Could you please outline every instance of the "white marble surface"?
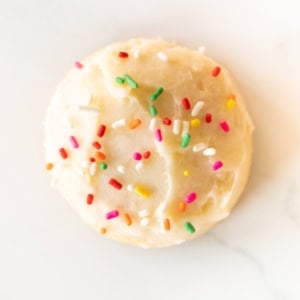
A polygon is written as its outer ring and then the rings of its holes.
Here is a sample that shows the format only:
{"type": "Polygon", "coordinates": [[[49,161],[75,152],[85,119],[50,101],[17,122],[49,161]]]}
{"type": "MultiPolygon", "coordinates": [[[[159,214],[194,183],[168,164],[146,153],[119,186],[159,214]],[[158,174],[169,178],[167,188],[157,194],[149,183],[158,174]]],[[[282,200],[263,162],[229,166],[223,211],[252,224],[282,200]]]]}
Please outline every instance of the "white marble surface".
{"type": "Polygon", "coordinates": [[[158,1],[118,1],[87,0],[83,1],[1,0],[0,5],[0,82],[1,86],[0,133],[1,140],[0,155],[1,192],[0,223],[0,300],[32,299],[55,300],[74,299],[191,299],[300,300],[300,58],[300,15],[298,1],[241,1],[237,0],[225,1],[158,1]],[[254,161],[250,180],[241,202],[230,218],[201,239],[174,248],[146,251],[107,240],[84,225],[55,191],[49,188],[49,178],[44,169],[42,142],[42,123],[45,109],[55,85],[64,75],[73,61],[110,42],[137,36],[154,37],[159,36],[195,47],[205,45],[209,55],[230,68],[246,97],[256,127],[254,161]]]}

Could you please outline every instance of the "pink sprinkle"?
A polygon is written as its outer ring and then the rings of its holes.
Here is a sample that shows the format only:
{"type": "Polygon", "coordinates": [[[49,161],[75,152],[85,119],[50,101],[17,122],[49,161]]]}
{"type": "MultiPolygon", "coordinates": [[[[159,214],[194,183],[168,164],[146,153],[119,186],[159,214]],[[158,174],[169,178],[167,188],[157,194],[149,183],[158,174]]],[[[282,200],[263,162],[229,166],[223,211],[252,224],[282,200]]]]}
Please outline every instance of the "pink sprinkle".
{"type": "Polygon", "coordinates": [[[74,149],[75,147],[75,149],[79,148],[79,146],[78,142],[74,136],[70,136],[70,142],[74,149]]]}
{"type": "Polygon", "coordinates": [[[137,152],[136,151],[133,155],[133,157],[134,159],[139,161],[140,160],[142,159],[142,154],[137,152]]]}
{"type": "Polygon", "coordinates": [[[187,203],[191,203],[196,200],[197,196],[197,194],[193,192],[194,193],[190,193],[185,199],[186,204],[187,203]]]}
{"type": "Polygon", "coordinates": [[[155,136],[157,140],[157,141],[161,142],[163,138],[162,139],[162,134],[160,129],[157,129],[155,132],[155,136]]]}
{"type": "Polygon", "coordinates": [[[224,132],[229,132],[230,130],[230,128],[227,122],[226,121],[222,121],[219,123],[221,128],[222,128],[224,132]]]}
{"type": "Polygon", "coordinates": [[[113,210],[115,211],[111,211],[107,213],[106,214],[106,219],[109,220],[119,216],[119,211],[117,210],[113,210]]]}
{"type": "Polygon", "coordinates": [[[74,64],[75,67],[79,69],[82,69],[84,67],[83,64],[78,61],[75,61],[74,64]]]}
{"type": "Polygon", "coordinates": [[[223,165],[222,161],[217,161],[213,164],[212,169],[214,171],[216,171],[222,167],[223,165]]]}

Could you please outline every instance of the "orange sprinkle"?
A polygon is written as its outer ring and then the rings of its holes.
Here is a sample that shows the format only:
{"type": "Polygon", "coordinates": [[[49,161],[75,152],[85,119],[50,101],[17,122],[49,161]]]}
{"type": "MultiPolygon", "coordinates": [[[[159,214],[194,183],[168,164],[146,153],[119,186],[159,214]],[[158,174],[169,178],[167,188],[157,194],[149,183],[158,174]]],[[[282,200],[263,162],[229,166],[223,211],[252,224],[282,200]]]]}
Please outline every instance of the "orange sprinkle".
{"type": "Polygon", "coordinates": [[[124,218],[125,216],[125,221],[128,227],[129,226],[132,224],[132,220],[129,214],[127,213],[125,213],[124,218]]]}
{"type": "Polygon", "coordinates": [[[227,96],[227,100],[231,99],[236,100],[236,98],[235,94],[231,94],[227,96]]]}
{"type": "Polygon", "coordinates": [[[182,200],[179,204],[179,211],[181,212],[185,212],[186,208],[186,203],[183,201],[182,200]]]}
{"type": "Polygon", "coordinates": [[[96,156],[98,160],[102,160],[101,161],[106,159],[106,155],[102,152],[98,151],[97,153],[96,151],[96,156]]]}
{"type": "Polygon", "coordinates": [[[47,163],[45,167],[47,168],[45,169],[49,171],[53,169],[53,163],[47,163]]]}
{"type": "Polygon", "coordinates": [[[135,119],[131,121],[128,125],[129,129],[134,129],[138,127],[141,123],[141,120],[139,119],[135,119]]]}
{"type": "Polygon", "coordinates": [[[104,235],[105,233],[106,235],[107,229],[104,227],[103,227],[100,229],[100,233],[104,235]]]}
{"type": "Polygon", "coordinates": [[[166,219],[164,219],[163,225],[165,230],[168,231],[171,229],[170,221],[167,217],[166,219]]]}

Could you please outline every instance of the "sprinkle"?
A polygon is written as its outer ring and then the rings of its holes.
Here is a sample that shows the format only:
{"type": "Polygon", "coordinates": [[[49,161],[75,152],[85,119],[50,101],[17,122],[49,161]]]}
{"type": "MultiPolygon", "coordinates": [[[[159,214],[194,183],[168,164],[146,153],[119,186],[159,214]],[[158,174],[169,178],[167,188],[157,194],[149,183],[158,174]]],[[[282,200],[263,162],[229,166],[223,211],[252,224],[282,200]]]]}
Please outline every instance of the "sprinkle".
{"type": "Polygon", "coordinates": [[[142,159],[142,154],[137,152],[136,151],[133,155],[133,159],[135,160],[139,160],[138,161],[142,159]]]}
{"type": "Polygon", "coordinates": [[[183,123],[182,130],[182,136],[181,134],[182,138],[186,133],[189,133],[189,125],[190,125],[189,121],[183,121],[182,125],[183,123]]]}
{"type": "Polygon", "coordinates": [[[189,144],[191,137],[192,136],[188,133],[185,133],[185,134],[182,140],[181,145],[182,148],[186,148],[189,144]]]}
{"type": "Polygon", "coordinates": [[[157,53],[157,57],[161,60],[164,61],[168,61],[168,56],[164,53],[160,51],[160,52],[157,53]]]}
{"type": "Polygon", "coordinates": [[[149,191],[143,187],[139,186],[135,186],[134,190],[136,194],[137,193],[140,196],[144,198],[148,198],[150,195],[149,191]]]}
{"type": "Polygon", "coordinates": [[[226,133],[230,131],[230,128],[227,122],[226,121],[222,121],[219,123],[221,128],[222,128],[225,133],[226,131],[226,133]]]}
{"type": "Polygon", "coordinates": [[[161,130],[159,129],[158,128],[155,132],[155,136],[157,141],[160,142],[163,140],[161,130]]]}
{"type": "Polygon", "coordinates": [[[163,124],[169,126],[172,124],[172,120],[166,117],[166,118],[163,119],[163,124]]]}
{"type": "Polygon", "coordinates": [[[100,143],[96,141],[95,140],[92,144],[92,146],[98,150],[102,148],[100,147],[102,147],[100,143]]]}
{"type": "Polygon", "coordinates": [[[193,119],[190,121],[191,127],[195,128],[199,126],[201,123],[201,121],[197,118],[195,119],[193,119]]]}
{"type": "Polygon", "coordinates": [[[151,155],[151,152],[150,151],[146,151],[146,153],[145,151],[143,155],[144,159],[148,159],[151,155]]]}
{"type": "Polygon", "coordinates": [[[141,124],[141,120],[139,119],[135,119],[131,121],[130,121],[128,125],[129,130],[130,129],[134,129],[136,128],[141,124]]]}
{"type": "Polygon", "coordinates": [[[118,210],[115,210],[111,211],[107,213],[106,214],[106,219],[109,220],[115,218],[119,216],[119,212],[118,210]]]}
{"type": "Polygon", "coordinates": [[[124,84],[125,80],[124,79],[120,77],[116,77],[115,80],[116,82],[120,84],[124,84]]]}
{"type": "Polygon", "coordinates": [[[109,181],[109,184],[115,188],[116,189],[121,190],[123,186],[122,184],[115,179],[113,178],[112,177],[109,181]]]}
{"type": "Polygon", "coordinates": [[[149,219],[147,218],[143,218],[140,222],[141,227],[142,226],[144,226],[148,225],[149,221],[149,219]]]}
{"type": "Polygon", "coordinates": [[[95,162],[91,164],[90,169],[90,174],[91,176],[95,176],[96,174],[97,169],[97,165],[95,162]]]}
{"type": "Polygon", "coordinates": [[[76,61],[75,60],[74,65],[77,69],[82,69],[84,67],[82,63],[78,61],[76,61]]]}
{"type": "Polygon", "coordinates": [[[208,148],[203,151],[203,155],[208,156],[212,156],[216,154],[216,149],[214,148],[208,148]]]}
{"type": "Polygon", "coordinates": [[[127,74],[124,74],[123,78],[127,83],[128,84],[134,89],[138,88],[138,84],[127,74]]]}
{"type": "Polygon", "coordinates": [[[195,201],[197,197],[197,195],[194,191],[193,193],[191,193],[185,198],[185,202],[187,203],[191,203],[195,201]]]}
{"type": "Polygon", "coordinates": [[[191,234],[192,234],[196,231],[194,227],[190,222],[186,222],[185,225],[184,223],[186,231],[190,233],[191,234]]]}
{"type": "Polygon", "coordinates": [[[193,152],[198,152],[206,148],[207,147],[206,144],[202,143],[199,143],[193,146],[193,152]]]}
{"type": "Polygon", "coordinates": [[[81,163],[80,164],[82,168],[86,169],[90,167],[90,162],[88,161],[81,161],[81,163]]]}
{"type": "Polygon", "coordinates": [[[174,120],[173,131],[174,134],[177,135],[180,133],[181,121],[179,120],[174,120]]]}
{"type": "Polygon", "coordinates": [[[75,147],[75,149],[80,147],[79,146],[77,139],[73,136],[70,136],[70,142],[74,149],[75,147]]]}
{"type": "Polygon", "coordinates": [[[235,100],[233,99],[229,99],[226,104],[226,108],[229,109],[230,109],[234,108],[235,104],[235,100]]]}
{"type": "Polygon", "coordinates": [[[102,124],[103,125],[100,125],[97,132],[97,136],[99,137],[103,137],[105,133],[106,129],[106,126],[102,124]]]}
{"type": "Polygon", "coordinates": [[[102,152],[101,151],[97,151],[96,154],[97,159],[101,161],[106,159],[106,155],[102,152]]]}
{"type": "Polygon", "coordinates": [[[214,77],[217,77],[220,73],[221,72],[221,68],[218,66],[217,66],[211,71],[211,75],[214,77]]]}
{"type": "Polygon", "coordinates": [[[68,158],[68,154],[64,148],[60,148],[59,151],[60,154],[63,159],[67,159],[68,158]]]}
{"type": "Polygon", "coordinates": [[[163,87],[158,87],[155,91],[150,97],[151,102],[152,101],[155,101],[163,92],[164,91],[163,87]]]}
{"type": "Polygon", "coordinates": [[[144,166],[143,162],[140,161],[140,162],[136,164],[135,169],[138,171],[140,171],[144,166]]]}
{"type": "Polygon", "coordinates": [[[103,227],[100,229],[100,233],[104,235],[105,233],[106,235],[107,229],[104,227],[103,227]]]}
{"type": "Polygon", "coordinates": [[[47,168],[45,169],[49,171],[52,170],[54,165],[52,164],[54,163],[46,163],[45,167],[47,168]]]}
{"type": "Polygon", "coordinates": [[[133,52],[133,56],[136,58],[139,58],[140,54],[138,50],[137,50],[133,52]]]}
{"type": "Polygon", "coordinates": [[[189,176],[190,172],[189,170],[184,170],[183,174],[185,175],[183,176],[189,176]]]}
{"type": "Polygon", "coordinates": [[[152,118],[149,125],[149,129],[152,131],[155,129],[156,125],[156,118],[152,118]]]}
{"type": "Polygon", "coordinates": [[[228,95],[227,97],[228,101],[229,99],[236,100],[236,95],[232,93],[228,95]]]}
{"type": "Polygon", "coordinates": [[[126,123],[126,119],[121,119],[117,121],[112,124],[112,128],[116,129],[117,128],[124,126],[126,123]]]}
{"type": "Polygon", "coordinates": [[[195,116],[199,113],[202,108],[204,104],[204,102],[202,101],[198,101],[194,106],[191,113],[191,116],[195,116]]]}
{"type": "Polygon", "coordinates": [[[186,110],[189,110],[191,106],[188,98],[186,97],[182,99],[182,104],[186,110]]]}
{"type": "Polygon", "coordinates": [[[211,123],[212,119],[212,115],[209,113],[208,112],[205,116],[206,123],[211,123]]]}
{"type": "Polygon", "coordinates": [[[139,211],[138,214],[140,218],[143,218],[149,215],[149,211],[146,209],[139,211]]]}
{"type": "Polygon", "coordinates": [[[118,54],[119,57],[122,58],[128,58],[129,54],[128,53],[124,51],[120,51],[118,54]]]}
{"type": "Polygon", "coordinates": [[[90,157],[89,160],[91,163],[95,162],[97,160],[93,157],[90,157]]]}
{"type": "Polygon", "coordinates": [[[151,116],[156,116],[157,114],[157,110],[154,105],[149,105],[149,109],[151,116]]]}
{"type": "Polygon", "coordinates": [[[107,165],[105,162],[101,162],[99,165],[99,168],[102,170],[106,170],[108,166],[107,165]]]}
{"type": "Polygon", "coordinates": [[[87,197],[86,202],[89,206],[90,205],[93,203],[94,199],[94,195],[92,194],[88,194],[87,197]]]}
{"type": "Polygon", "coordinates": [[[163,222],[163,226],[165,231],[169,231],[171,228],[170,220],[167,218],[165,218],[163,222]]]}
{"type": "Polygon", "coordinates": [[[223,165],[222,161],[217,161],[213,164],[212,169],[214,171],[216,171],[222,167],[223,165]]]}
{"type": "Polygon", "coordinates": [[[126,173],[125,172],[125,167],[123,165],[119,165],[118,167],[117,165],[117,171],[122,174],[126,173]]]}
{"type": "Polygon", "coordinates": [[[183,213],[184,211],[185,213],[186,207],[186,203],[183,201],[182,200],[179,204],[179,211],[183,213]]]}
{"type": "Polygon", "coordinates": [[[132,225],[132,221],[131,216],[127,213],[125,213],[124,216],[127,227],[128,226],[132,225]]]}
{"type": "Polygon", "coordinates": [[[134,188],[132,184],[131,184],[127,186],[127,190],[131,192],[135,189],[134,188]]]}

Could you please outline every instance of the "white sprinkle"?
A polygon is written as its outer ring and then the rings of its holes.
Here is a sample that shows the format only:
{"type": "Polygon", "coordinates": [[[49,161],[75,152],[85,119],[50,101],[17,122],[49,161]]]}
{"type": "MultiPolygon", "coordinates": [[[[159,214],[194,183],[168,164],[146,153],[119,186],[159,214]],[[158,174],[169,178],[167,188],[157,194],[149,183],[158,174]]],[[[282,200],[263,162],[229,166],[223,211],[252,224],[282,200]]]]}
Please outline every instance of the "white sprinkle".
{"type": "Polygon", "coordinates": [[[140,222],[141,227],[142,226],[144,226],[148,225],[149,221],[149,219],[147,218],[143,218],[140,222]]]}
{"type": "Polygon", "coordinates": [[[202,143],[200,143],[193,146],[193,152],[198,152],[206,148],[207,147],[206,144],[202,143]]]}
{"type": "Polygon", "coordinates": [[[91,163],[88,161],[81,161],[80,166],[81,164],[81,167],[85,169],[89,168],[91,163]]]}
{"type": "Polygon", "coordinates": [[[201,52],[199,53],[204,54],[206,50],[207,49],[203,46],[201,46],[198,48],[198,52],[201,52]]]}
{"type": "Polygon", "coordinates": [[[189,126],[190,122],[188,121],[183,121],[182,136],[182,137],[187,133],[189,133],[189,126]]]}
{"type": "Polygon", "coordinates": [[[64,124],[67,125],[65,126],[71,130],[73,130],[74,129],[72,121],[68,118],[65,118],[64,120],[64,124]]]}
{"type": "Polygon", "coordinates": [[[152,131],[155,129],[157,120],[155,119],[157,118],[152,118],[150,122],[149,129],[152,131]]]}
{"type": "Polygon", "coordinates": [[[93,95],[90,93],[89,93],[83,98],[84,102],[83,100],[81,104],[84,106],[89,106],[93,98],[93,95]]]}
{"type": "Polygon", "coordinates": [[[144,164],[144,163],[140,161],[140,162],[137,163],[135,167],[136,170],[139,171],[143,168],[144,164]]]}
{"type": "Polygon", "coordinates": [[[196,116],[200,111],[204,104],[204,102],[202,101],[198,101],[194,106],[191,113],[192,116],[196,116]]]}
{"type": "Polygon", "coordinates": [[[160,60],[164,61],[168,61],[168,56],[164,53],[160,51],[160,53],[159,51],[157,55],[160,60]]]}
{"type": "Polygon", "coordinates": [[[208,148],[203,151],[203,155],[208,156],[212,156],[216,154],[216,149],[214,148],[208,148]]]}
{"type": "Polygon", "coordinates": [[[117,165],[117,171],[122,174],[126,173],[125,172],[125,167],[123,165],[119,165],[118,167],[117,165]]]}
{"type": "Polygon", "coordinates": [[[80,105],[79,106],[79,110],[81,111],[88,112],[99,113],[99,109],[95,107],[80,105]]]}
{"type": "Polygon", "coordinates": [[[139,58],[140,54],[141,53],[137,50],[136,49],[133,53],[133,57],[135,58],[139,58]]]}
{"type": "Polygon", "coordinates": [[[146,209],[139,211],[138,214],[140,218],[143,218],[149,215],[149,211],[146,209]]]}
{"type": "Polygon", "coordinates": [[[173,132],[176,136],[177,135],[180,133],[181,121],[179,120],[174,120],[173,128],[173,132]]]}
{"type": "Polygon", "coordinates": [[[97,165],[96,162],[95,162],[91,164],[90,169],[90,174],[91,176],[95,176],[96,174],[97,169],[97,165]]]}
{"type": "Polygon", "coordinates": [[[134,190],[134,186],[131,184],[127,186],[127,190],[131,192],[134,190]]]}
{"type": "Polygon", "coordinates": [[[112,124],[112,128],[116,129],[116,128],[124,126],[126,123],[126,119],[121,119],[117,121],[112,124]]]}

